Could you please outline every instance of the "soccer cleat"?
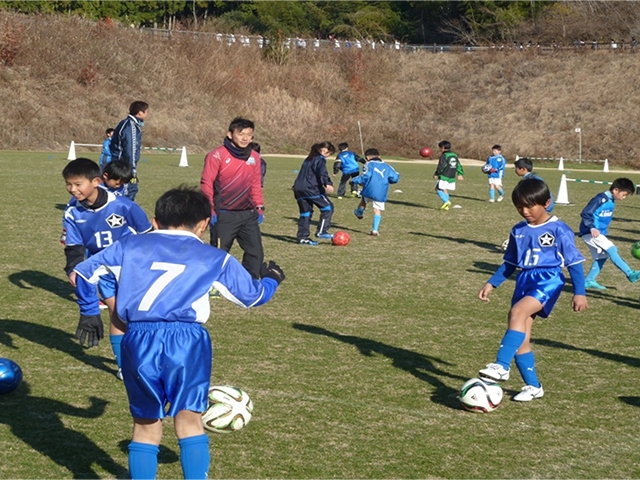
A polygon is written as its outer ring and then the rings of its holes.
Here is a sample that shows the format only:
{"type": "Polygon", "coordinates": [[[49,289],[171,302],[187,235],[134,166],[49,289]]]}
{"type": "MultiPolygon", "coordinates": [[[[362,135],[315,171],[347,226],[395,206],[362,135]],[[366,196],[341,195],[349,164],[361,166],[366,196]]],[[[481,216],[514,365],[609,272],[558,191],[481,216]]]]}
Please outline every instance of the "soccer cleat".
{"type": "Polygon", "coordinates": [[[497,202],[501,202],[505,199],[504,198],[503,196],[499,196],[497,200],[497,202]]]}
{"type": "Polygon", "coordinates": [[[451,206],[451,202],[449,201],[445,202],[444,202],[440,208],[440,210],[449,210],[450,206],[451,206]]]}
{"type": "Polygon", "coordinates": [[[342,196],[338,196],[337,199],[343,199],[343,197],[342,196]]]}
{"type": "Polygon", "coordinates": [[[496,201],[492,198],[490,199],[489,200],[490,203],[494,203],[496,201]]]}
{"type": "Polygon", "coordinates": [[[357,208],[354,211],[354,215],[359,219],[363,219],[363,215],[364,211],[357,208]]]}
{"type": "Polygon", "coordinates": [[[122,370],[121,368],[118,368],[118,370],[116,374],[116,378],[119,380],[123,381],[123,377],[122,370]]]}
{"type": "Polygon", "coordinates": [[[627,275],[628,280],[632,283],[634,283],[638,282],[639,279],[640,281],[640,271],[631,270],[627,275]]]}
{"type": "Polygon", "coordinates": [[[358,192],[352,191],[350,195],[352,199],[353,198],[354,198],[358,196],[358,192]]]}
{"type": "Polygon", "coordinates": [[[307,238],[308,239],[300,239],[298,243],[302,245],[317,246],[318,244],[318,242],[312,240],[307,238]]]}
{"type": "Polygon", "coordinates": [[[329,240],[333,239],[333,234],[325,233],[318,233],[320,234],[316,234],[315,237],[321,239],[325,239],[329,240]]]}
{"type": "Polygon", "coordinates": [[[99,308],[100,310],[107,309],[108,307],[101,299],[99,302],[99,308]]]}
{"type": "Polygon", "coordinates": [[[479,375],[483,377],[489,378],[496,381],[505,381],[509,379],[510,371],[504,368],[500,365],[496,363],[491,363],[486,365],[486,368],[479,370],[479,375]]]}
{"type": "Polygon", "coordinates": [[[606,287],[601,285],[594,280],[590,280],[585,282],[585,288],[601,290],[606,290],[606,287]]]}
{"type": "Polygon", "coordinates": [[[221,298],[221,294],[220,293],[217,289],[214,288],[210,290],[209,294],[210,298],[221,298]]]}
{"type": "Polygon", "coordinates": [[[370,233],[371,236],[377,236],[375,237],[379,236],[379,232],[375,230],[372,230],[370,233]]]}
{"type": "Polygon", "coordinates": [[[521,392],[513,397],[514,401],[524,402],[528,402],[534,399],[543,397],[544,393],[542,386],[538,387],[535,387],[531,385],[527,385],[523,387],[521,392]]]}

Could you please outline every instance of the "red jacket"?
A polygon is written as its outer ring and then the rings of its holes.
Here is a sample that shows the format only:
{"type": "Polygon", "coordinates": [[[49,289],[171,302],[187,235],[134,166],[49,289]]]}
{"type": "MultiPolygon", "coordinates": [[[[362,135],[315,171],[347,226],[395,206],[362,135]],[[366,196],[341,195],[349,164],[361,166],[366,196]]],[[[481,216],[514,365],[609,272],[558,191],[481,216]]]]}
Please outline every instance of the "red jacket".
{"type": "Polygon", "coordinates": [[[263,190],[261,184],[261,166],[259,153],[252,151],[248,159],[244,160],[233,157],[226,147],[220,146],[207,154],[204,161],[204,166],[201,178],[201,188],[203,192],[212,203],[212,215],[215,215],[217,210],[225,210],[234,211],[249,210],[264,206],[263,190]]]}

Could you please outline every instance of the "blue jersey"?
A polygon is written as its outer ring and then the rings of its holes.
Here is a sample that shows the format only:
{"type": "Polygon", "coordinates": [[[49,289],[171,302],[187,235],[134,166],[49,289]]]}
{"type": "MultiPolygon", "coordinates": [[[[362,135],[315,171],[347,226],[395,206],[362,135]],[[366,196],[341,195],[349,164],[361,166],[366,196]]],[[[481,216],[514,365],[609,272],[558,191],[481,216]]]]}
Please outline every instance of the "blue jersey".
{"type": "Polygon", "coordinates": [[[340,170],[345,174],[359,173],[360,169],[354,152],[346,150],[339,153],[336,160],[340,161],[340,170]]]}
{"type": "Polygon", "coordinates": [[[531,225],[524,221],[520,222],[512,228],[507,249],[504,255],[504,262],[524,270],[536,268],[557,268],[568,267],[586,261],[575,245],[575,236],[570,227],[553,215],[544,223],[540,225],[531,225]]]}
{"type": "Polygon", "coordinates": [[[107,163],[111,162],[112,158],[110,147],[111,145],[111,137],[108,137],[108,138],[104,140],[102,148],[102,150],[99,161],[99,166],[104,167],[107,163]]]}
{"type": "Polygon", "coordinates": [[[93,255],[116,242],[120,239],[129,235],[148,232],[152,227],[146,215],[140,206],[125,197],[106,191],[107,199],[105,204],[101,207],[96,209],[88,208],[74,201],[67,206],[63,215],[64,241],[65,246],[84,246],[89,255],[93,255]]]}
{"type": "Polygon", "coordinates": [[[375,201],[383,202],[387,200],[389,185],[399,182],[399,174],[389,165],[378,158],[367,162],[365,172],[352,180],[354,184],[362,184],[364,187],[361,193],[363,197],[370,198],[375,201]]]}
{"type": "Polygon", "coordinates": [[[248,308],[266,303],[274,294],[278,284],[275,280],[268,278],[255,281],[238,260],[224,251],[203,243],[196,235],[183,230],[157,230],[145,235],[133,235],[124,238],[107,249],[77,265],[75,269],[79,277],[77,293],[82,314],[91,315],[98,311],[95,288],[87,284],[96,284],[100,276],[112,271],[118,282],[116,302],[118,317],[125,322],[175,322],[206,323],[210,314],[209,291],[214,287],[226,298],[240,306],[248,308]]]}
{"type": "Polygon", "coordinates": [[[486,163],[491,166],[491,170],[488,174],[488,178],[498,178],[502,179],[504,176],[504,172],[506,164],[505,158],[501,155],[494,155],[488,157],[486,163]]]}
{"type": "Polygon", "coordinates": [[[586,234],[590,234],[593,228],[597,229],[602,235],[608,235],[608,228],[612,219],[615,206],[615,202],[610,191],[605,191],[593,197],[581,213],[581,221],[579,229],[579,235],[582,236],[586,234]]]}

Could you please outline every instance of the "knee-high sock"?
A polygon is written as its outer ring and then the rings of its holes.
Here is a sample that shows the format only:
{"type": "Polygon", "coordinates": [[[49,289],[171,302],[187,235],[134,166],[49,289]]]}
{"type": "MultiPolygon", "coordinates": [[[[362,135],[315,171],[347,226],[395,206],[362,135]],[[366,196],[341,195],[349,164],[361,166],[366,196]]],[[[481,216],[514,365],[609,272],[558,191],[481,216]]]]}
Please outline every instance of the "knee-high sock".
{"type": "Polygon", "coordinates": [[[619,255],[617,247],[614,246],[605,251],[607,252],[612,262],[627,276],[631,270],[631,269],[626,263],[619,255]]]}
{"type": "Polygon", "coordinates": [[[518,355],[515,356],[515,363],[524,381],[525,385],[531,385],[537,388],[541,387],[537,376],[535,368],[535,358],[534,353],[531,351],[524,354],[518,355]]]}
{"type": "Polygon", "coordinates": [[[437,190],[437,193],[443,202],[443,203],[449,201],[449,195],[442,190],[437,190]]]}
{"type": "Polygon", "coordinates": [[[524,341],[526,337],[525,333],[509,329],[508,329],[502,339],[496,358],[496,363],[500,364],[504,369],[509,369],[511,362],[515,356],[517,351],[524,341]]]}
{"type": "Polygon", "coordinates": [[[158,458],[159,448],[157,445],[135,442],[131,442],[128,447],[129,455],[129,472],[133,480],[144,479],[155,479],[157,474],[158,458]]]}
{"type": "Polygon", "coordinates": [[[586,282],[593,281],[596,279],[603,267],[607,259],[605,258],[601,258],[603,259],[598,259],[594,261],[588,274],[586,278],[585,279],[586,282]]]}
{"type": "Polygon", "coordinates": [[[489,191],[489,195],[491,200],[495,199],[495,190],[492,188],[490,188],[489,191]]]}
{"type": "Polygon", "coordinates": [[[376,213],[373,217],[373,221],[372,228],[373,231],[378,231],[381,220],[381,215],[377,214],[376,213]]]}
{"type": "Polygon", "coordinates": [[[118,368],[121,368],[121,344],[124,334],[115,335],[111,334],[109,338],[116,361],[118,368]]]}
{"type": "Polygon", "coordinates": [[[180,458],[184,479],[207,479],[210,460],[209,445],[209,437],[205,434],[180,439],[178,442],[180,449],[180,458]]]}

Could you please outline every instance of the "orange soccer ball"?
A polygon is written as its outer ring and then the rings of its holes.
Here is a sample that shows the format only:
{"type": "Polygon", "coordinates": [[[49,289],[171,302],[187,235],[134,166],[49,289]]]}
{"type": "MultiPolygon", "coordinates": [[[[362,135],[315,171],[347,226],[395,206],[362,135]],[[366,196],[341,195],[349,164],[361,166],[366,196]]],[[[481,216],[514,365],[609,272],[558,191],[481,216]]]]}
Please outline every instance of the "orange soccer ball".
{"type": "Polygon", "coordinates": [[[350,237],[348,233],[344,231],[337,231],[333,236],[332,241],[333,245],[340,246],[346,246],[350,241],[350,237]]]}
{"type": "Polygon", "coordinates": [[[425,147],[420,150],[420,154],[421,156],[426,158],[431,156],[432,151],[431,150],[429,147],[425,147]]]}

